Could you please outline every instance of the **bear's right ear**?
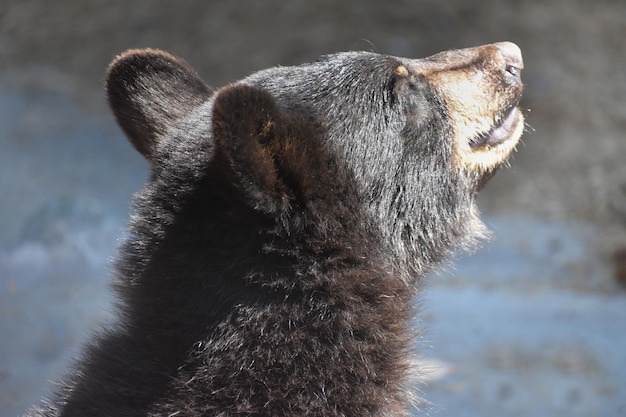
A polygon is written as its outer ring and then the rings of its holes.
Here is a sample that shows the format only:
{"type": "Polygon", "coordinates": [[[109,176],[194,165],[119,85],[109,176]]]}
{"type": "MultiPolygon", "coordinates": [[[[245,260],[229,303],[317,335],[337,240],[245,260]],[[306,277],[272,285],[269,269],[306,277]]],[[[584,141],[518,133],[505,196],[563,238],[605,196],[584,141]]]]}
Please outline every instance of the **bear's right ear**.
{"type": "Polygon", "coordinates": [[[170,127],[174,126],[184,117],[207,100],[214,93],[187,64],[163,51],[148,49],[141,50],[128,50],[116,58],[108,68],[106,79],[106,90],[109,104],[119,124],[135,148],[149,160],[154,159],[159,142],[170,127]]]}

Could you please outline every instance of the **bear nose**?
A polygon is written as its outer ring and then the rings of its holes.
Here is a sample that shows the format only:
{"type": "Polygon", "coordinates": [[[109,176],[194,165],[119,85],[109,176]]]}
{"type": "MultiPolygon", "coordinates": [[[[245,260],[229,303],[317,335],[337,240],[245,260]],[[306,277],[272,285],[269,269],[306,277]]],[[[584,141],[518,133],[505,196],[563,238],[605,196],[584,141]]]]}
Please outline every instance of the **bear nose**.
{"type": "Polygon", "coordinates": [[[515,44],[511,42],[502,42],[494,44],[499,52],[504,62],[506,74],[514,78],[517,82],[521,82],[520,76],[522,68],[524,67],[522,55],[520,48],[515,44]]]}

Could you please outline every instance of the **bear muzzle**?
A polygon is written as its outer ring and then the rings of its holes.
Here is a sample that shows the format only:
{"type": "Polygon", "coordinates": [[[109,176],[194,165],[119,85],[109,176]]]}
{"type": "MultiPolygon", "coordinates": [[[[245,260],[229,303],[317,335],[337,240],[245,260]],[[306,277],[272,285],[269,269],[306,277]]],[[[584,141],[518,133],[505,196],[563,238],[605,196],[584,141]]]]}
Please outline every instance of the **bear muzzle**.
{"type": "Polygon", "coordinates": [[[456,162],[463,170],[481,173],[492,171],[506,161],[518,142],[524,130],[524,117],[518,106],[522,96],[523,86],[521,79],[521,72],[524,66],[520,48],[512,42],[502,42],[471,48],[447,51],[420,60],[412,60],[404,63],[409,73],[424,77],[443,103],[446,117],[449,122],[449,132],[453,145],[456,162]]]}

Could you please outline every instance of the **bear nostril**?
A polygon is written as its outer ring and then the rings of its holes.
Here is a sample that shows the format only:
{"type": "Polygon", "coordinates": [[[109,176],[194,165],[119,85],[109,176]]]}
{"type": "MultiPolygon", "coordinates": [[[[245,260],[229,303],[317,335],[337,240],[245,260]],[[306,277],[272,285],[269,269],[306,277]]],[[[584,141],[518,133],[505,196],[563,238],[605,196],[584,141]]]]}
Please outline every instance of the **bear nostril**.
{"type": "Polygon", "coordinates": [[[521,74],[521,69],[516,67],[512,65],[507,65],[505,69],[506,73],[509,75],[519,79],[521,74]]]}
{"type": "Polygon", "coordinates": [[[506,75],[513,77],[519,83],[521,71],[524,67],[522,55],[520,48],[515,44],[511,42],[501,42],[494,45],[497,49],[504,64],[505,71],[506,75]]]}

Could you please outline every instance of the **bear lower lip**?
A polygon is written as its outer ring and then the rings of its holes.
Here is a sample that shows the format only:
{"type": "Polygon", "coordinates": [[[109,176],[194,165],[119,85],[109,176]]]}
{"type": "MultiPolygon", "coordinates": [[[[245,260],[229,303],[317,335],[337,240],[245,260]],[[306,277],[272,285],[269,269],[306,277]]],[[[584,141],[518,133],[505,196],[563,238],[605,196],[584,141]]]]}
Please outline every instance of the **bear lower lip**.
{"type": "Polygon", "coordinates": [[[471,141],[470,146],[474,148],[485,145],[494,146],[504,142],[510,137],[516,125],[519,118],[518,115],[518,109],[515,107],[508,112],[508,113],[501,121],[485,134],[480,135],[477,139],[471,141]]]}

